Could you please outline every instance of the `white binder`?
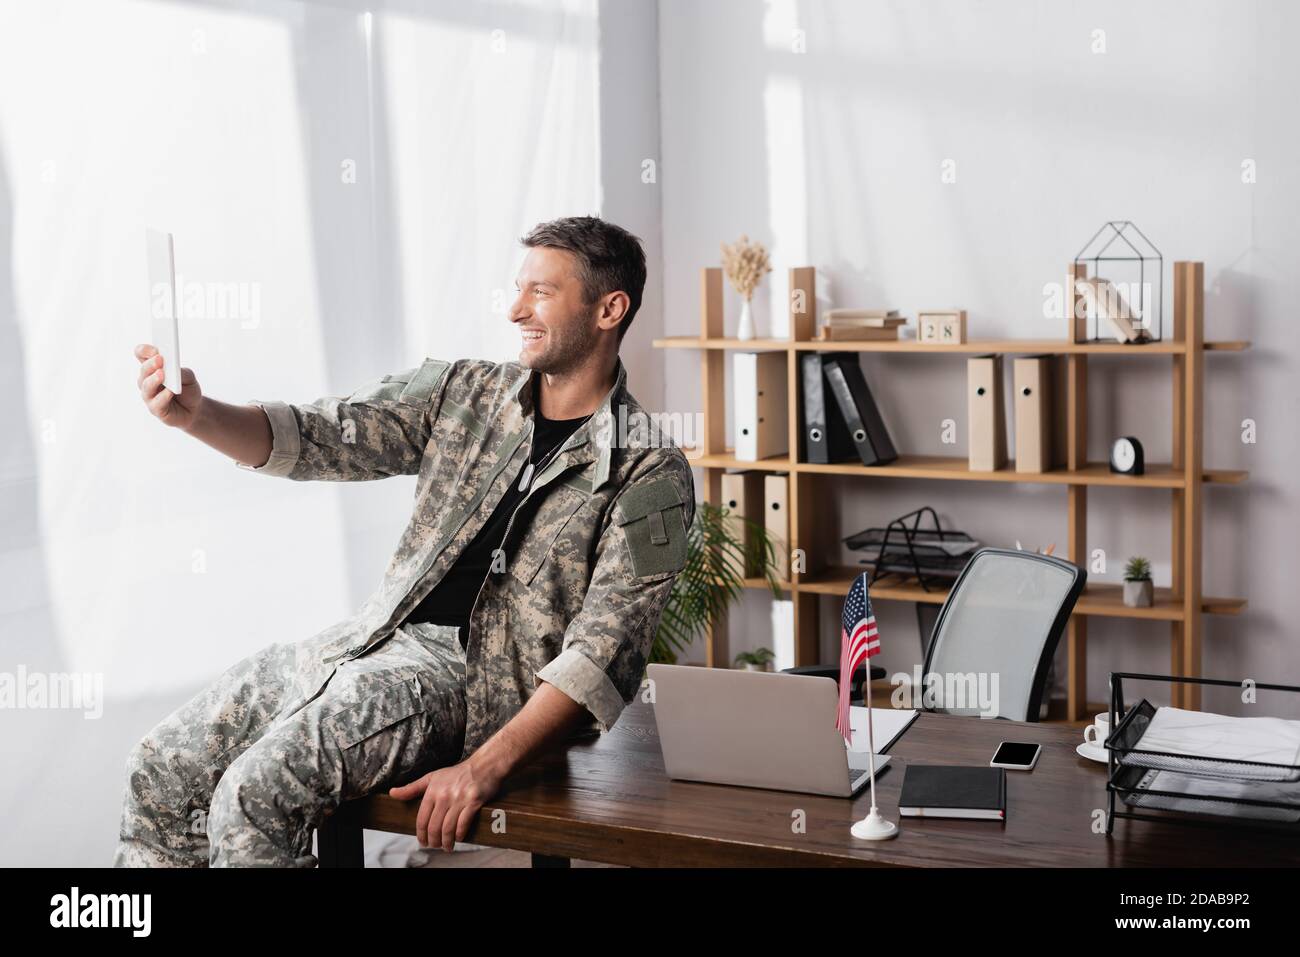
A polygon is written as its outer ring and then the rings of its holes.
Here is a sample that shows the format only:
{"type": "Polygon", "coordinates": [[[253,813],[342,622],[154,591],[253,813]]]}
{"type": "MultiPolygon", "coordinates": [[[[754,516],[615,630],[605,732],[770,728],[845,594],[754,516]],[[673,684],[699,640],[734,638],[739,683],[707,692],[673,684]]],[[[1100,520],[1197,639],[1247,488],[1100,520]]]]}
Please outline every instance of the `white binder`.
{"type": "Polygon", "coordinates": [[[735,440],[734,458],[741,461],[752,461],[787,454],[789,450],[786,352],[768,352],[764,353],[736,353],[733,359],[733,401],[735,440]]]}

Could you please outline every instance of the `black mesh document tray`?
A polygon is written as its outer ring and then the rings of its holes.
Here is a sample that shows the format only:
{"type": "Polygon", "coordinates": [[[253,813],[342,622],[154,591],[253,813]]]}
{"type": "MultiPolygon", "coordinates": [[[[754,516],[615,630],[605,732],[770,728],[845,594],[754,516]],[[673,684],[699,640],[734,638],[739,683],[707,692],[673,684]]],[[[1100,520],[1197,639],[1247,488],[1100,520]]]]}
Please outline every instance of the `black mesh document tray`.
{"type": "Polygon", "coordinates": [[[934,509],[927,506],[901,516],[884,527],[869,528],[849,536],[843,540],[848,549],[867,553],[859,562],[871,568],[871,583],[890,573],[916,578],[924,590],[947,587],[959,575],[981,544],[962,531],[943,528],[934,509]],[[923,527],[922,523],[928,516],[930,525],[923,527]]]}
{"type": "MultiPolygon", "coordinates": [[[[1202,753],[1187,750],[1169,751],[1144,741],[1159,709],[1144,698],[1128,709],[1124,704],[1123,679],[1240,688],[1242,683],[1224,680],[1124,673],[1111,673],[1110,733],[1105,742],[1108,758],[1108,797],[1107,834],[1112,832],[1114,817],[1223,825],[1241,823],[1300,832],[1300,758],[1280,762],[1247,760],[1215,753],[1212,744],[1202,753]],[[1116,799],[1129,810],[1117,810],[1116,799]]],[[[1300,694],[1300,687],[1256,684],[1255,689],[1300,694]]]]}

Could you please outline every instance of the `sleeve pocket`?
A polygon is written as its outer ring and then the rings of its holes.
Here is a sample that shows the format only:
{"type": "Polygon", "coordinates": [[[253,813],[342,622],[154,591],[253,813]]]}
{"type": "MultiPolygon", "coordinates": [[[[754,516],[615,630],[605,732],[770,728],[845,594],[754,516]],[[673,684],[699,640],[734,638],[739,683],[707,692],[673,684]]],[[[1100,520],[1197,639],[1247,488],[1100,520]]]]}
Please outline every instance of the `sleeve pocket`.
{"type": "Polygon", "coordinates": [[[408,405],[424,406],[429,403],[433,393],[451,364],[445,361],[426,358],[420,366],[399,372],[384,375],[377,381],[368,384],[347,396],[348,402],[377,401],[400,401],[408,405]]]}
{"type": "Polygon", "coordinates": [[[684,503],[680,487],[670,479],[662,478],[640,487],[630,489],[623,495],[617,508],[616,523],[622,528],[627,546],[632,578],[640,582],[649,582],[676,574],[684,567],[687,555],[684,503]]]}
{"type": "Polygon", "coordinates": [[[362,387],[349,395],[346,400],[351,403],[370,401],[393,401],[399,398],[402,392],[406,388],[413,370],[404,373],[390,374],[385,375],[379,380],[362,387]]]}

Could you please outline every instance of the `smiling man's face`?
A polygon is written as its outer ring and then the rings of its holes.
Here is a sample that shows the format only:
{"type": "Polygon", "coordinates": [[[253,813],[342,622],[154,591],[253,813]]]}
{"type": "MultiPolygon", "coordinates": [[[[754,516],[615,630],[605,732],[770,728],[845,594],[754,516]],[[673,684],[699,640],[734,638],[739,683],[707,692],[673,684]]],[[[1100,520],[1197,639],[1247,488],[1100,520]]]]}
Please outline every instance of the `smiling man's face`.
{"type": "Polygon", "coordinates": [[[598,303],[585,304],[583,284],[578,274],[576,257],[567,250],[545,247],[535,247],[528,250],[516,281],[518,295],[509,313],[510,321],[515,324],[522,337],[519,361],[523,366],[545,373],[563,373],[579,365],[595,352],[600,330],[597,324],[598,303]]]}

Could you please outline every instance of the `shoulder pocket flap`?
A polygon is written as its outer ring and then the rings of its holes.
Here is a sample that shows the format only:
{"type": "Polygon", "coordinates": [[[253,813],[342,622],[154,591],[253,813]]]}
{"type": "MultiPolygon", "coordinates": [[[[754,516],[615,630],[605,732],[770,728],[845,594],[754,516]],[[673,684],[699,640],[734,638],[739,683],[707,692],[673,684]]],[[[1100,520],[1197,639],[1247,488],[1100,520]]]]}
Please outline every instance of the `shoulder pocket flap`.
{"type": "Polygon", "coordinates": [[[449,361],[426,358],[422,365],[417,369],[401,392],[399,397],[402,402],[413,405],[426,405],[435,389],[450,365],[449,361]]]}
{"type": "Polygon", "coordinates": [[[679,486],[669,478],[661,478],[646,485],[630,489],[620,497],[617,513],[616,523],[621,526],[672,507],[684,504],[684,500],[679,486]]]}

